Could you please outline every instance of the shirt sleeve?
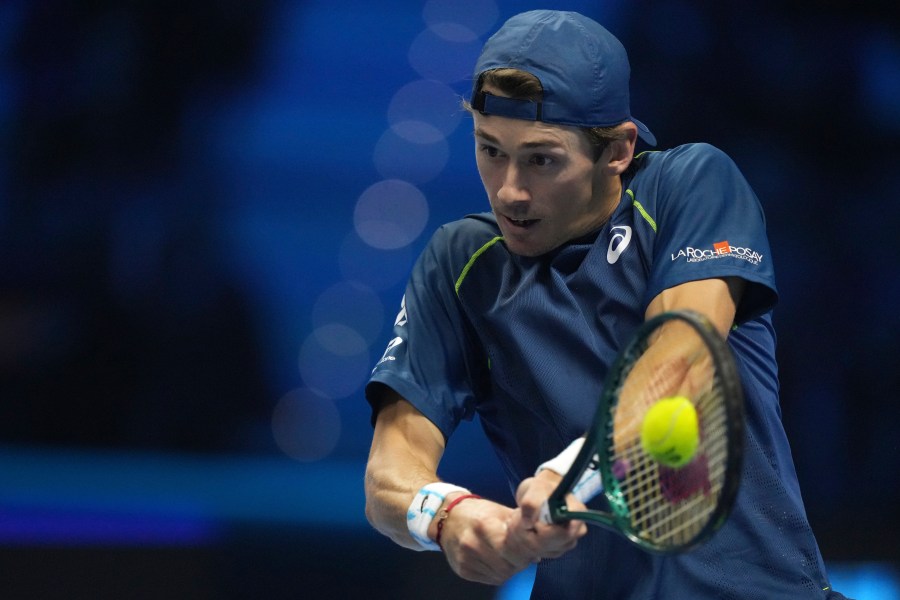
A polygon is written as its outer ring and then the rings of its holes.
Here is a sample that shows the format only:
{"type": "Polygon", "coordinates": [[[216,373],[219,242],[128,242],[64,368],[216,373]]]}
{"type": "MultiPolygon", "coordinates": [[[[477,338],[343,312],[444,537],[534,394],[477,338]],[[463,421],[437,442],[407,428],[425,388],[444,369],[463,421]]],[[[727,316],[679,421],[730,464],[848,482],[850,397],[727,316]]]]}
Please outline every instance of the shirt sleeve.
{"type": "Polygon", "coordinates": [[[481,351],[456,295],[453,258],[455,237],[450,226],[444,226],[435,233],[413,268],[387,349],[376,365],[366,388],[366,396],[373,409],[373,423],[381,386],[388,386],[413,405],[440,429],[447,439],[462,419],[470,419],[474,416],[475,393],[472,387],[473,373],[481,359],[481,351]]]}
{"type": "Polygon", "coordinates": [[[691,144],[674,149],[666,155],[656,182],[657,237],[647,293],[646,304],[665,289],[689,281],[720,277],[737,276],[748,282],[737,310],[736,321],[742,323],[771,309],[777,301],[773,264],[765,227],[765,217],[757,197],[732,160],[721,151],[707,144],[691,144]]]}

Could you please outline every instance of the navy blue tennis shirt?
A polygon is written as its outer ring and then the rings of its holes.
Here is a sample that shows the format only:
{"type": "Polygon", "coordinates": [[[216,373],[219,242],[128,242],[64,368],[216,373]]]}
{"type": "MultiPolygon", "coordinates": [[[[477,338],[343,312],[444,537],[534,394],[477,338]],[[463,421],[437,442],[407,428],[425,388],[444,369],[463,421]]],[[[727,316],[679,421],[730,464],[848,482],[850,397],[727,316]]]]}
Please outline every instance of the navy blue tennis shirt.
{"type": "Polygon", "coordinates": [[[535,259],[510,254],[492,214],[472,215],[439,228],[415,264],[387,350],[374,369],[365,393],[376,406],[380,385],[392,388],[419,410],[449,438],[461,420],[478,416],[513,489],[543,462],[555,456],[590,427],[607,369],[643,319],[649,302],[663,290],[693,280],[734,276],[747,282],[728,341],[736,359],[745,392],[746,434],[743,476],[735,508],[726,525],[707,543],[691,553],[667,557],[649,554],[611,532],[595,527],[564,557],[540,562],[532,598],[827,598],[829,586],[821,556],[806,516],[780,414],[771,310],[777,300],[773,264],[760,203],[743,176],[727,155],[707,144],[689,144],[665,151],[641,153],[623,179],[623,194],[618,207],[603,228],[535,259]]]}

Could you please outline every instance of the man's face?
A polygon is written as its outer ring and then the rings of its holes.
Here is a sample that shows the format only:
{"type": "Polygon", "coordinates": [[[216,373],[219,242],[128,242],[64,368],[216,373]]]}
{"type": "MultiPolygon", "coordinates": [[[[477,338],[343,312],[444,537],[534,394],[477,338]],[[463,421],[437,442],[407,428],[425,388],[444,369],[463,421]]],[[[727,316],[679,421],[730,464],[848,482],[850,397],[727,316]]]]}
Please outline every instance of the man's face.
{"type": "Polygon", "coordinates": [[[618,203],[620,191],[609,177],[603,177],[602,166],[606,153],[595,163],[592,149],[586,138],[577,128],[495,116],[486,116],[476,112],[474,118],[477,167],[507,247],[515,254],[532,257],[546,253],[573,239],[593,231],[606,221],[618,203]]]}

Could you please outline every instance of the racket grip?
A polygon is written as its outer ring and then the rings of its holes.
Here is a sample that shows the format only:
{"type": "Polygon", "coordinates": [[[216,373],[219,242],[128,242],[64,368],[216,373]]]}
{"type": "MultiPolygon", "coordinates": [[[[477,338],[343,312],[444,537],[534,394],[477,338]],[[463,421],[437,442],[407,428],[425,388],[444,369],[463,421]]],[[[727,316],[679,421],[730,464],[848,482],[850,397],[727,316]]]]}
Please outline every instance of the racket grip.
{"type": "Polygon", "coordinates": [[[550,513],[548,501],[544,501],[541,506],[539,512],[538,516],[540,521],[547,524],[553,524],[554,522],[552,518],[550,513]]]}
{"type": "Polygon", "coordinates": [[[582,475],[579,481],[573,490],[572,493],[578,500],[585,504],[602,492],[603,490],[602,480],[599,471],[589,468],[582,475]]]}

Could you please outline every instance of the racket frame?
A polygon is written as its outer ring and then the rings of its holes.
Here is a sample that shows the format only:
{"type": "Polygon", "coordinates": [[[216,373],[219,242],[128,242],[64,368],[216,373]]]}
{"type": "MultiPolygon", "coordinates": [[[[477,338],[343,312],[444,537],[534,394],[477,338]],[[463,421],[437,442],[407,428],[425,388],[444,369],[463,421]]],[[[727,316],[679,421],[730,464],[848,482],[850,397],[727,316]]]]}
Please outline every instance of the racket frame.
{"type": "Polygon", "coordinates": [[[744,435],[744,406],[742,385],[728,344],[705,316],[689,309],[662,312],[643,323],[623,350],[618,355],[606,377],[596,413],[583,445],[571,467],[547,501],[550,518],[555,523],[576,519],[617,531],[623,534],[631,541],[649,552],[667,554],[688,551],[710,538],[727,520],[739,487],[743,457],[744,435]],[[616,393],[620,388],[627,369],[641,354],[640,350],[654,331],[664,324],[674,320],[684,322],[693,328],[710,350],[715,370],[720,376],[725,404],[727,440],[728,448],[723,486],[716,507],[704,527],[687,542],[669,545],[660,545],[637,534],[630,524],[629,509],[619,482],[613,471],[608,449],[613,422],[611,409],[618,401],[616,393]],[[584,511],[568,510],[566,496],[589,467],[599,470],[603,484],[603,493],[609,506],[609,512],[591,509],[584,511]]]}

